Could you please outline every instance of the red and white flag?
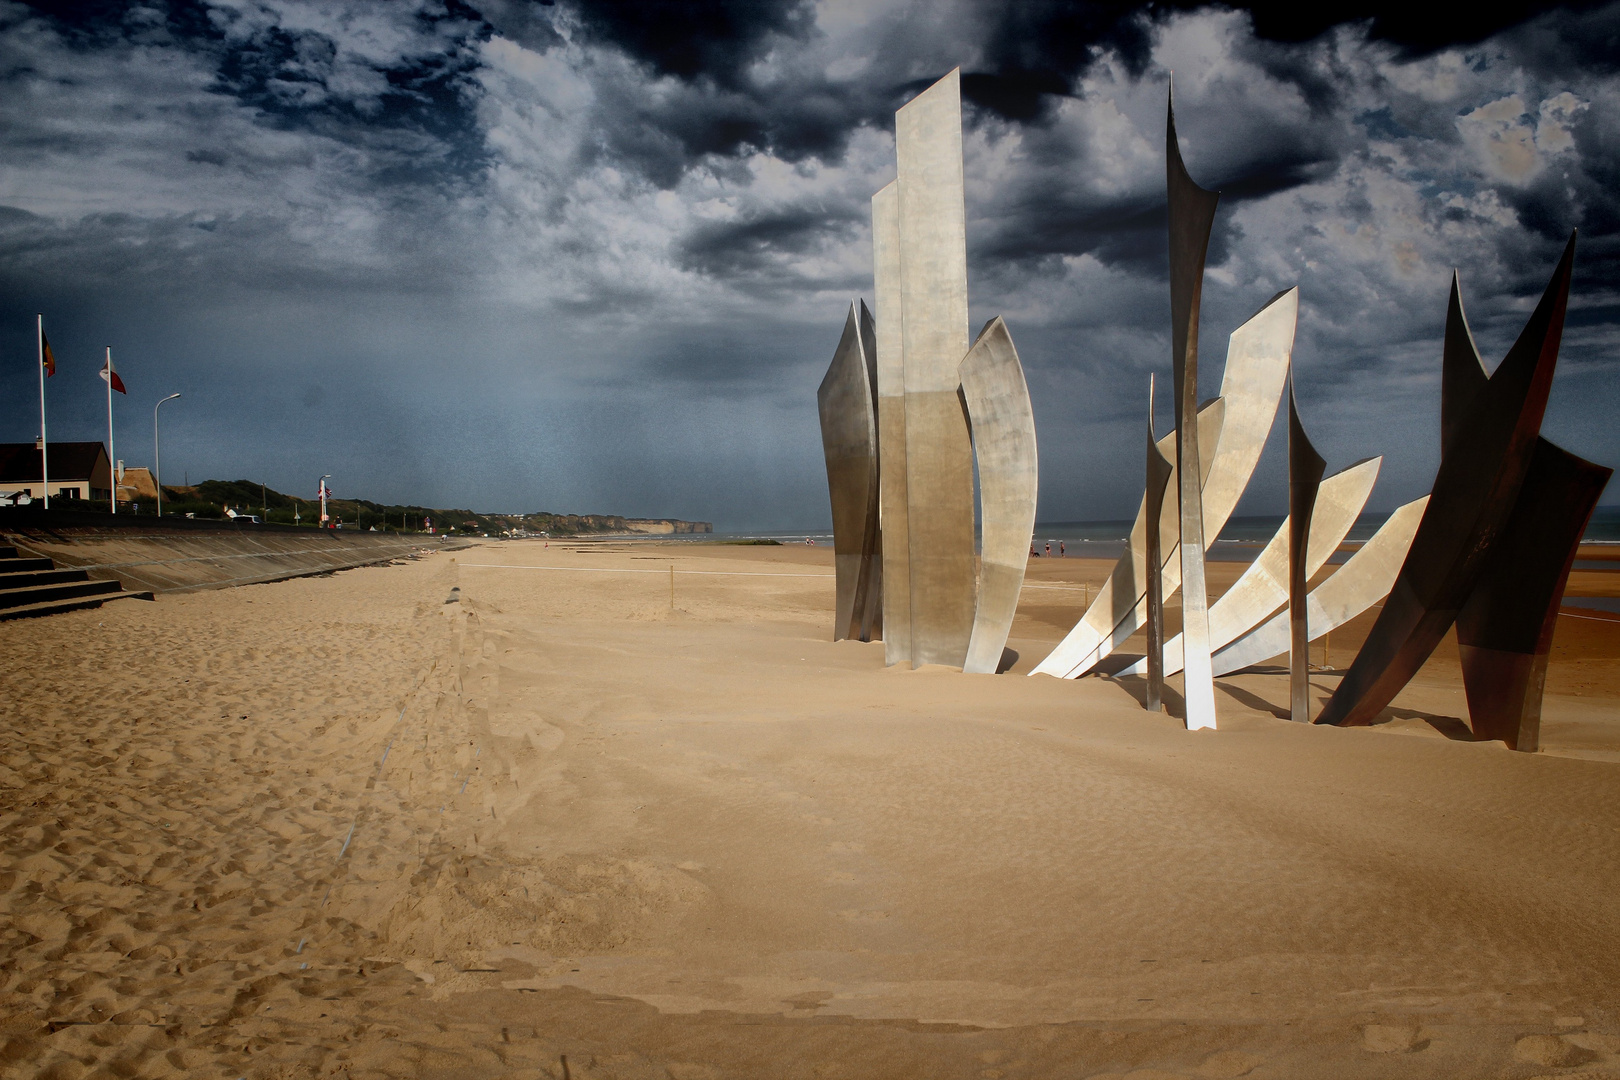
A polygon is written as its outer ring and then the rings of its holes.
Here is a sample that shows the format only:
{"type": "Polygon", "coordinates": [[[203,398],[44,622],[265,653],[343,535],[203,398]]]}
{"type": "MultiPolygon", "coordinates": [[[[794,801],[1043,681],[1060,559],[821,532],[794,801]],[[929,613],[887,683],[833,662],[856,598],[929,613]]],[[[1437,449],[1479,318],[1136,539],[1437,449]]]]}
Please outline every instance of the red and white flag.
{"type": "Polygon", "coordinates": [[[110,385],[111,389],[127,395],[127,391],[123,382],[114,368],[109,351],[104,366],[99,373],[101,378],[110,385]]]}

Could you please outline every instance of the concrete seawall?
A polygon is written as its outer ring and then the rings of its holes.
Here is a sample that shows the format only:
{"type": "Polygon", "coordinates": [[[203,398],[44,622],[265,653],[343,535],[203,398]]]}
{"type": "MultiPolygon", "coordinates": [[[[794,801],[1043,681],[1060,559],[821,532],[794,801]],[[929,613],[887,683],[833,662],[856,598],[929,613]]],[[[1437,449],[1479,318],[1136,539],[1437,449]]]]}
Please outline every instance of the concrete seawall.
{"type": "Polygon", "coordinates": [[[434,537],[215,521],[129,516],[19,507],[0,509],[0,537],[28,555],[52,558],[58,567],[84,569],[92,579],[119,580],[126,589],[173,593],[274,581],[414,557],[423,552],[442,548],[434,537]]]}

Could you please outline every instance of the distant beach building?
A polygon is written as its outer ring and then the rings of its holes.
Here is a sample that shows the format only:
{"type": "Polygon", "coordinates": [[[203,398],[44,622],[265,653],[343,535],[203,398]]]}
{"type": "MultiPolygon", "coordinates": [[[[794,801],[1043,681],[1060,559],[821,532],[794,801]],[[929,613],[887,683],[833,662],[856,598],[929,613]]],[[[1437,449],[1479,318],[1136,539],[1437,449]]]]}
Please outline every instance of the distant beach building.
{"type": "MultiPolygon", "coordinates": [[[[109,499],[112,486],[112,467],[104,444],[97,442],[53,442],[49,444],[50,494],[53,499],[109,499]]],[[[42,484],[42,452],[35,443],[0,443],[0,492],[25,494],[37,501],[46,494],[42,484]]]]}
{"type": "Polygon", "coordinates": [[[155,502],[156,494],[156,486],[151,470],[145,467],[132,467],[126,466],[123,477],[119,484],[120,490],[119,494],[121,502],[155,502]]]}

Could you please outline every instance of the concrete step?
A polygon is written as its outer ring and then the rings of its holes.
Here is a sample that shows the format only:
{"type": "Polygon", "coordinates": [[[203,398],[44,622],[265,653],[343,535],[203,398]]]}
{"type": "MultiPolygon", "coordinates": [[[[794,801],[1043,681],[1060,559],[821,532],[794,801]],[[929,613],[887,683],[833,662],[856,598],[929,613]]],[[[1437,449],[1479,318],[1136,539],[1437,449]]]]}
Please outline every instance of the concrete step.
{"type": "Polygon", "coordinates": [[[0,562],[0,592],[37,585],[56,584],[89,580],[86,571],[75,569],[37,569],[18,572],[10,572],[10,568],[0,562]]]}
{"type": "Polygon", "coordinates": [[[100,596],[91,598],[70,599],[33,603],[12,607],[0,608],[0,621],[43,616],[76,610],[99,608],[104,601],[100,596]]]}
{"type": "Polygon", "coordinates": [[[30,571],[50,570],[56,568],[53,560],[46,558],[10,558],[0,560],[0,574],[16,573],[30,571]]]}
{"type": "Polygon", "coordinates": [[[72,600],[91,597],[105,598],[107,594],[121,592],[121,584],[116,581],[96,581],[85,580],[58,584],[30,586],[0,592],[0,609],[7,609],[60,600],[72,600]]]}
{"type": "Polygon", "coordinates": [[[13,546],[5,545],[0,545],[0,559],[13,559],[18,557],[17,549],[13,546]]]}
{"type": "Polygon", "coordinates": [[[122,591],[100,597],[103,602],[109,602],[122,599],[136,599],[146,601],[155,601],[155,592],[148,590],[122,591]]]}

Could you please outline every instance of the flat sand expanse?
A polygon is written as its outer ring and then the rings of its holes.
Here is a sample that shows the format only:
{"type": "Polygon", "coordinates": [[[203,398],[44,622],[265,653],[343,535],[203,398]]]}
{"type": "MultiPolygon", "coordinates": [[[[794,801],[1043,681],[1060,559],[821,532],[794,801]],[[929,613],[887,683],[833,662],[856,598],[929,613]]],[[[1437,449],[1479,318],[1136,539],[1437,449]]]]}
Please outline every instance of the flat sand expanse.
{"type": "MultiPolygon", "coordinates": [[[[1376,727],[1341,731],[1286,723],[1287,676],[1260,670],[1219,683],[1220,731],[1188,733],[1174,716],[1142,712],[1139,680],[1023,678],[1072,623],[1109,567],[1089,560],[1034,560],[1011,644],[1018,662],[1001,677],[883,668],[881,645],[831,641],[831,550],[708,544],[486,544],[396,565],[0,625],[0,1074],[8,1076],[431,1077],[1122,1077],[1620,1077],[1620,622],[1592,611],[1560,618],[1539,755],[1468,741],[1454,644],[1448,642],[1376,727]]],[[[1345,666],[1370,618],[1334,634],[1325,661],[1345,666]]],[[[1611,570],[1577,571],[1570,592],[1614,596],[1611,570]]],[[[1217,592],[1242,568],[1210,564],[1217,592]]]]}

